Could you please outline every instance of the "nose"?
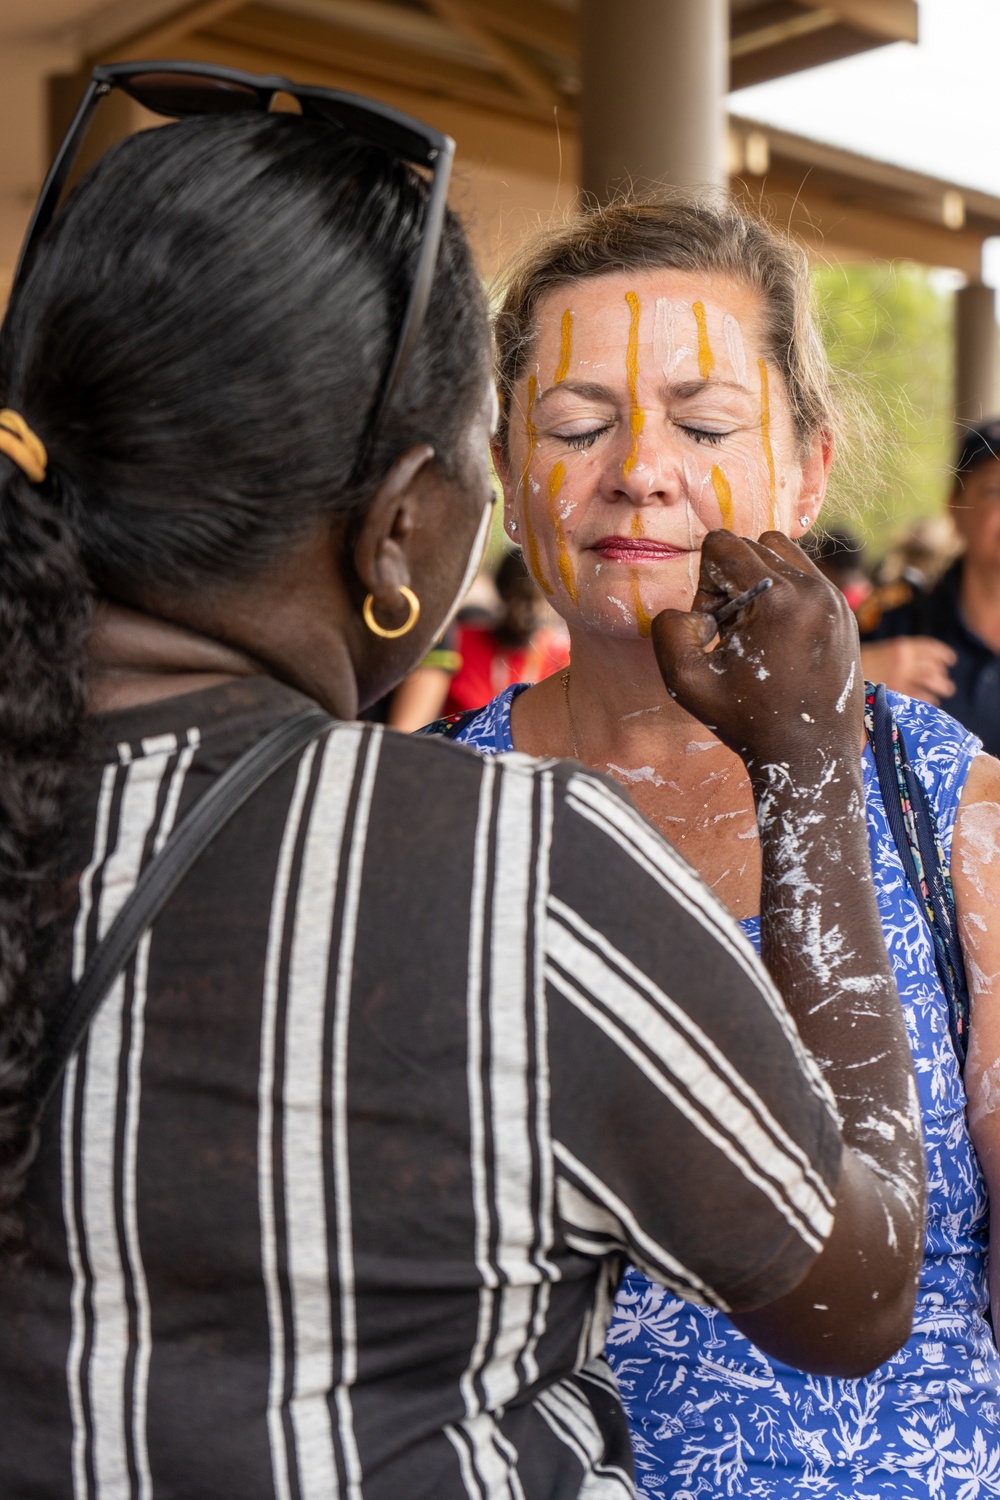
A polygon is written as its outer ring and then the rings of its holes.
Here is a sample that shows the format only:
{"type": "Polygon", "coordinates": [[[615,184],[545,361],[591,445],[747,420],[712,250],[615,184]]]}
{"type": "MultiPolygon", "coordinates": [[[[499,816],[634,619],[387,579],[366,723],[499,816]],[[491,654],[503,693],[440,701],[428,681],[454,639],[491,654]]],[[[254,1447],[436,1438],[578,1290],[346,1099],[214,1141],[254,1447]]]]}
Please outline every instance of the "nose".
{"type": "Polygon", "coordinates": [[[606,493],[611,498],[637,506],[656,504],[666,505],[678,503],[684,498],[685,486],[682,461],[666,440],[662,428],[658,431],[648,415],[640,409],[632,415],[627,440],[615,445],[615,452],[609,455],[609,466],[605,477],[606,493]]]}

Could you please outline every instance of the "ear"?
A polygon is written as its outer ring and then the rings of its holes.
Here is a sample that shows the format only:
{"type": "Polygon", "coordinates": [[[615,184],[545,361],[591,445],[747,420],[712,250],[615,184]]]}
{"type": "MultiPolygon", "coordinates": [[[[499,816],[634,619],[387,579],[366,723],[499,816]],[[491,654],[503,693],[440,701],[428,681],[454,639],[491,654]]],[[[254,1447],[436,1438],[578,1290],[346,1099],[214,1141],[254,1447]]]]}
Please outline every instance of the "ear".
{"type": "Polygon", "coordinates": [[[801,486],[795,514],[788,534],[794,538],[804,535],[816,522],[824,500],[834,453],[835,441],[832,431],[822,429],[812,435],[801,460],[801,486]]]}
{"type": "Polygon", "coordinates": [[[491,441],[491,454],[495,471],[502,487],[504,500],[504,529],[512,538],[511,525],[517,521],[517,511],[519,488],[512,475],[510,458],[499,436],[495,436],[491,441]]]}
{"type": "Polygon", "coordinates": [[[435,456],[434,449],[428,445],[420,445],[409,450],[396,460],[380,484],[354,536],[351,559],[359,586],[364,594],[371,594],[376,615],[387,623],[406,612],[407,606],[399,591],[410,582],[409,546],[419,524],[421,495],[435,456]]]}

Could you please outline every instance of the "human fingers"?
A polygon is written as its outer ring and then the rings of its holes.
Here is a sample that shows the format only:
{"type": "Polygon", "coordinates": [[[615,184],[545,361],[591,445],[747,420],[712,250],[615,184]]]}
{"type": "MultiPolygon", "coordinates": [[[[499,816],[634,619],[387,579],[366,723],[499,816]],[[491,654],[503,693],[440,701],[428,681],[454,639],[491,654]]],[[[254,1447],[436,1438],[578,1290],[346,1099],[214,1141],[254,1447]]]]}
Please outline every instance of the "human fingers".
{"type": "Polygon", "coordinates": [[[696,611],[713,612],[744,591],[770,576],[776,560],[749,539],[721,529],[707,534],[702,543],[699,583],[691,608],[696,611]]]}
{"type": "Polygon", "coordinates": [[[956,654],[946,645],[931,638],[918,637],[912,639],[909,644],[910,661],[909,676],[922,689],[940,699],[953,696],[955,688],[947,669],[957,661],[956,654]]]}

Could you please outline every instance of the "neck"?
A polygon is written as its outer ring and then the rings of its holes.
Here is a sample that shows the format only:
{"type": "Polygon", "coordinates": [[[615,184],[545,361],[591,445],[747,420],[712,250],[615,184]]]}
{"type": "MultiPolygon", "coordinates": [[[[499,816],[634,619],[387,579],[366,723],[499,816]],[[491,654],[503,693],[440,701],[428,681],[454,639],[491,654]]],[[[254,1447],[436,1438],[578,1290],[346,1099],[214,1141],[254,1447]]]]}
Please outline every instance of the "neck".
{"type": "Polygon", "coordinates": [[[664,754],[675,741],[686,746],[693,738],[704,742],[716,738],[697,720],[683,709],[666,692],[650,640],[625,640],[574,628],[571,632],[571,658],[570,687],[573,715],[580,751],[592,763],[605,759],[604,751],[609,746],[620,752],[623,745],[639,746],[654,741],[664,754]]]}
{"type": "Polygon", "coordinates": [[[995,651],[1000,652],[1000,573],[995,567],[979,565],[966,556],[962,568],[960,594],[962,612],[970,629],[995,651]]]}
{"type": "Polygon", "coordinates": [[[95,608],[93,624],[88,643],[88,711],[103,712],[156,701],[218,685],[231,680],[265,674],[267,668],[242,651],[186,627],[110,601],[99,601],[95,608]]]}

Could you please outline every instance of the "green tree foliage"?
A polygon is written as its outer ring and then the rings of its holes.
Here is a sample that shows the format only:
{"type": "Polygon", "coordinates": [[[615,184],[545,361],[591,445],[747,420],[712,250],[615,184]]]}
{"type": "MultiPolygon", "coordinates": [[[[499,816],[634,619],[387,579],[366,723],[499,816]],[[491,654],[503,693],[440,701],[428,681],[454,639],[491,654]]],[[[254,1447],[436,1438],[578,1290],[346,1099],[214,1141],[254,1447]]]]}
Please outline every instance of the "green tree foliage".
{"type": "Polygon", "coordinates": [[[954,443],[953,406],[953,346],[954,295],[941,273],[910,262],[869,262],[864,264],[819,266],[814,273],[814,284],[825,342],[835,369],[844,383],[849,427],[856,452],[849,453],[822,515],[827,525],[845,521],[861,533],[876,558],[915,520],[942,513],[954,443]]]}

